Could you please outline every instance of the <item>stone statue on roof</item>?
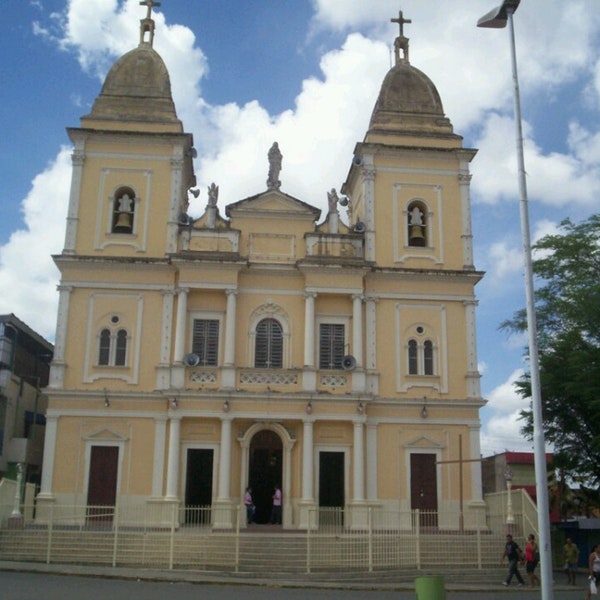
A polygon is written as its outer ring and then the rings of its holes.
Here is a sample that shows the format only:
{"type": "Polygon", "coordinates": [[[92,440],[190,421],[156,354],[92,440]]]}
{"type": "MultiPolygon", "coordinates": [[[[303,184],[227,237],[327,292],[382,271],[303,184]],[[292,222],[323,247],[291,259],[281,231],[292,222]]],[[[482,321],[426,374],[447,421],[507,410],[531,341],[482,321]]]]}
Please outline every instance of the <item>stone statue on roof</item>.
{"type": "Polygon", "coordinates": [[[268,153],[269,169],[268,173],[267,186],[268,190],[278,190],[281,185],[281,181],[279,180],[279,176],[282,166],[282,155],[279,149],[277,142],[274,142],[268,153]]]}

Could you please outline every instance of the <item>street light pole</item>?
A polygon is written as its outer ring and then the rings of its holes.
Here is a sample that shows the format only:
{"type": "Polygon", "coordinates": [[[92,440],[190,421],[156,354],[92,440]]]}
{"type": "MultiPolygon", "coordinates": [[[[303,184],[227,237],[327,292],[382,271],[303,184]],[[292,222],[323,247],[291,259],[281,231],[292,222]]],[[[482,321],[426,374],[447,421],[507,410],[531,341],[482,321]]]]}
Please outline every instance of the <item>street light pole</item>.
{"type": "Polygon", "coordinates": [[[534,286],[528,205],[519,89],[513,16],[521,0],[504,0],[503,4],[482,17],[478,22],[478,27],[504,28],[509,23],[513,87],[514,109],[520,203],[520,213],[524,268],[530,375],[533,416],[534,460],[535,467],[539,538],[541,587],[541,600],[553,600],[552,562],[550,532],[545,440],[544,435],[537,335],[534,286]]]}

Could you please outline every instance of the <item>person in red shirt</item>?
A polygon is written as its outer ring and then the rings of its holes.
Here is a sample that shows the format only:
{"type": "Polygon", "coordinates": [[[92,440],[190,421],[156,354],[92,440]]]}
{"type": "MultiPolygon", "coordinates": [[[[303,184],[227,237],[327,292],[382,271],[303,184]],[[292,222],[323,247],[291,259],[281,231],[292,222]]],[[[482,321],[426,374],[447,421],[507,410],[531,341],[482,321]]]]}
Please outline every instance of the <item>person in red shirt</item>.
{"type": "Polygon", "coordinates": [[[539,561],[539,554],[538,547],[533,534],[529,534],[525,550],[526,572],[529,578],[529,583],[530,587],[534,587],[537,583],[539,586],[540,581],[535,572],[535,570],[539,561]]]}

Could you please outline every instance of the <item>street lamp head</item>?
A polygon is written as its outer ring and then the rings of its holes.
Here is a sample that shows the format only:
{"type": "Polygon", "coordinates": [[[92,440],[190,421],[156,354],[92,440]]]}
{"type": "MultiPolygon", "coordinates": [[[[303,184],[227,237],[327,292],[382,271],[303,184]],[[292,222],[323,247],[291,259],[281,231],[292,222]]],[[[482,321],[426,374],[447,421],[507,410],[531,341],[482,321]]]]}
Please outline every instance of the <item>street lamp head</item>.
{"type": "Polygon", "coordinates": [[[493,9],[478,20],[477,27],[494,28],[505,28],[508,18],[508,13],[513,14],[519,6],[520,0],[504,0],[504,2],[499,6],[493,9]]]}

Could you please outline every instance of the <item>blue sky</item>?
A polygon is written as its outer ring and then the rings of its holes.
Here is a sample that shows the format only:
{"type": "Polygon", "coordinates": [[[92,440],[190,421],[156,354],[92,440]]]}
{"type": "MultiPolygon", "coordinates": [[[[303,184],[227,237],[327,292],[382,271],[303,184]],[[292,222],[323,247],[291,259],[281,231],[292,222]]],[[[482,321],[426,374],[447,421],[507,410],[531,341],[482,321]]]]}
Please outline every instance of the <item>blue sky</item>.
{"type": "MultiPolygon", "coordinates": [[[[447,115],[467,146],[480,149],[472,164],[472,198],[476,267],[488,274],[478,286],[478,345],[483,394],[489,403],[482,411],[482,453],[532,448],[519,434],[515,416],[524,405],[511,384],[523,368],[524,337],[509,337],[497,327],[524,303],[508,30],[477,29],[476,20],[501,0],[355,0],[228,0],[164,0],[155,13],[157,28],[155,46],[169,68],[176,107],[187,131],[193,133],[198,153],[196,172],[202,193],[189,212],[198,217],[206,201],[206,187],[213,181],[220,185],[220,204],[224,205],[264,190],[267,151],[275,139],[283,152],[282,190],[316,206],[326,207],[326,191],[343,183],[355,143],[362,140],[382,80],[390,65],[390,47],[399,29],[389,21],[401,8],[412,23],[404,27],[410,41],[410,63],[427,73],[439,90],[447,115]]],[[[65,126],[77,126],[100,90],[104,75],[115,59],[138,44],[140,20],[146,13],[136,0],[4,0],[3,7],[0,121],[0,179],[3,185],[0,226],[0,313],[12,312],[52,341],[56,317],[58,274],[49,256],[62,250],[70,177],[70,148],[65,126]]],[[[577,222],[597,211],[600,185],[600,13],[597,0],[522,0],[515,18],[519,62],[532,238],[552,232],[567,215],[577,222]]]]}

